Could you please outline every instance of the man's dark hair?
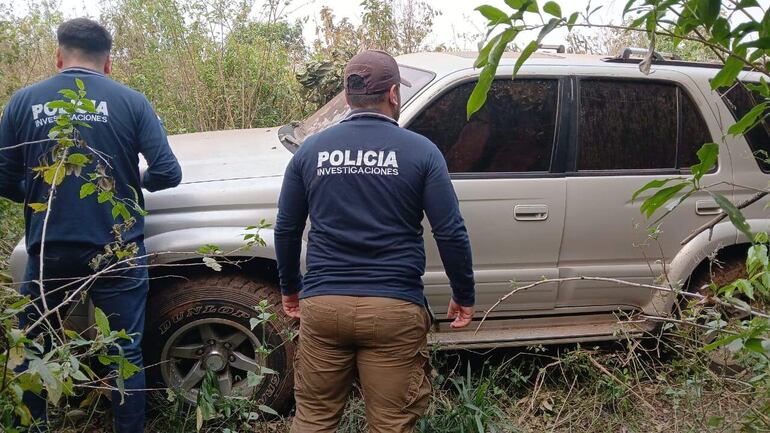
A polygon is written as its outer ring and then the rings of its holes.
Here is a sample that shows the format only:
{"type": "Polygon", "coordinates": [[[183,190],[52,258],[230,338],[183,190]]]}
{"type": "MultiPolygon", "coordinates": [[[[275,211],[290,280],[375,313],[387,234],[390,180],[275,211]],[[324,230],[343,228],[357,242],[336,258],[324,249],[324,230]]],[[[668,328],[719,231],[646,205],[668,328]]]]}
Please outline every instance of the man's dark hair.
{"type": "MultiPolygon", "coordinates": [[[[358,108],[370,108],[378,106],[384,102],[387,98],[389,92],[382,92],[384,93],[370,94],[347,94],[347,98],[350,106],[355,109],[358,108]]],[[[356,90],[364,89],[366,86],[364,79],[358,75],[352,75],[348,77],[347,84],[347,89],[356,90]]]]}
{"type": "Polygon", "coordinates": [[[84,18],[76,18],[63,23],[58,27],[57,36],[59,46],[65,50],[74,51],[84,60],[99,62],[105,61],[112,47],[112,37],[105,27],[94,21],[84,18]]]}

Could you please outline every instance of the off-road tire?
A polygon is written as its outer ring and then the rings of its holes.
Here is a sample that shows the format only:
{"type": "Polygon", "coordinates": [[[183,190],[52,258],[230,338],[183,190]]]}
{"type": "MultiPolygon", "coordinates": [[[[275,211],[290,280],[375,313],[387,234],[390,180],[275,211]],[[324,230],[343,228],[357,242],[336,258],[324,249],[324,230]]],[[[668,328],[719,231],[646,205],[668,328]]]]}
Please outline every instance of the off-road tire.
{"type": "MultiPolygon", "coordinates": [[[[263,364],[278,374],[268,374],[260,385],[256,387],[253,396],[257,404],[263,404],[281,413],[287,413],[293,404],[293,364],[295,345],[289,338],[290,331],[295,325],[294,321],[282,312],[280,292],[276,284],[235,274],[215,274],[199,276],[154,288],[148,302],[144,342],[145,364],[150,367],[148,371],[148,384],[166,386],[160,364],[169,360],[160,359],[163,348],[174,333],[186,325],[206,319],[219,322],[226,321],[250,330],[250,320],[259,314],[255,308],[261,300],[267,300],[269,304],[268,311],[274,313],[276,318],[265,327],[265,342],[272,351],[263,364]]],[[[251,335],[261,341],[263,336],[262,330],[258,328],[251,335]]]]}

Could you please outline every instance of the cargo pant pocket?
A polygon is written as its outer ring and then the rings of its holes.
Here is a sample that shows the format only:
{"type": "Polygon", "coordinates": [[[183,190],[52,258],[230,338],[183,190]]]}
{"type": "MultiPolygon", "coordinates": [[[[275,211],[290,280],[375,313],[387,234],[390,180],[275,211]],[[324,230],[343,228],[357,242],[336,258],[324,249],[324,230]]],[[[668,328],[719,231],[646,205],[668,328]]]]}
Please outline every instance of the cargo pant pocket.
{"type": "Polygon", "coordinates": [[[423,415],[427,409],[430,402],[430,398],[432,393],[432,387],[430,371],[431,371],[429,356],[427,350],[421,350],[416,357],[414,366],[410,375],[410,379],[407,393],[406,404],[402,409],[403,412],[412,414],[418,417],[423,415]]]}

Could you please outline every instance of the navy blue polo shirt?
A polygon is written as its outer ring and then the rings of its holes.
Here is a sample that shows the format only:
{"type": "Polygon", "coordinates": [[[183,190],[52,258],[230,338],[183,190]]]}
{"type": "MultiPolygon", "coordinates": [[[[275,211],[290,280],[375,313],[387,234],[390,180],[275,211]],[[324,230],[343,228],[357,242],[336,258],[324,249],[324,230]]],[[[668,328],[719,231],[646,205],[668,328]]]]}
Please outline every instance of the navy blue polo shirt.
{"type": "MultiPolygon", "coordinates": [[[[94,151],[72,150],[89,154],[98,154],[83,172],[83,176],[93,171],[98,160],[107,168],[107,174],[115,180],[115,197],[130,200],[138,199],[140,207],[144,205],[141,187],[154,191],[177,186],[181,180],[181,169],[169,146],[164,128],[148,100],[141,94],[97,72],[79,68],[63,70],[57,75],[18,91],[6,105],[0,124],[0,196],[26,204],[47,202],[50,186],[35,176],[32,168],[38,166],[53,144],[48,138],[50,128],[55,124],[59,111],[47,105],[52,101],[63,99],[58,92],[63,89],[77,90],[76,77],[83,81],[89,99],[94,102],[96,113],[77,113],[74,118],[89,124],[92,128],[78,127],[81,137],[94,151]],[[143,155],[149,167],[140,181],[139,154],[143,155]]],[[[96,195],[80,200],[80,189],[87,179],[67,176],[56,192],[51,209],[46,238],[47,243],[72,243],[100,248],[114,241],[111,229],[115,222],[110,204],[97,204],[96,195]]],[[[39,251],[45,212],[34,213],[27,205],[25,212],[27,250],[33,254],[39,251]]],[[[143,240],[144,218],[132,211],[137,223],[123,235],[126,242],[143,240]]]]}
{"type": "Polygon", "coordinates": [[[299,293],[301,298],[323,295],[372,296],[394,298],[422,305],[424,301],[422,277],[425,271],[425,259],[422,219],[427,215],[456,300],[462,306],[473,306],[475,298],[470,242],[443,156],[429,139],[400,127],[393,119],[378,113],[355,110],[342,122],[306,139],[287,167],[280,197],[275,239],[281,288],[284,295],[299,293]],[[311,222],[307,252],[307,272],[303,277],[300,272],[302,238],[308,214],[311,222]]]}

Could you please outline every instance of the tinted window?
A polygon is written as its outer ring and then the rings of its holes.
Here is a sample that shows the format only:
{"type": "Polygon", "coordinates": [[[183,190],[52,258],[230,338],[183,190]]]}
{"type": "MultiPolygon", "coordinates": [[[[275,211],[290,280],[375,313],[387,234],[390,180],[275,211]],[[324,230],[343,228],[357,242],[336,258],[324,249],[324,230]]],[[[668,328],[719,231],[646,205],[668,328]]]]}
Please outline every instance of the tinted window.
{"type": "Polygon", "coordinates": [[[701,113],[688,95],[680,89],[678,89],[681,110],[680,115],[681,122],[680,139],[680,145],[678,153],[677,168],[688,168],[698,163],[697,152],[703,144],[713,141],[701,113]]]}
{"type": "Polygon", "coordinates": [[[466,83],[452,89],[437,99],[412,122],[409,129],[429,138],[440,148],[446,159],[449,171],[454,173],[473,172],[547,172],[550,168],[556,125],[558,90],[558,80],[496,80],[491,87],[486,105],[467,122],[466,115],[466,104],[476,83],[466,83]]]}
{"type": "Polygon", "coordinates": [[[636,170],[688,168],[697,162],[696,153],[703,143],[711,141],[705,124],[700,114],[688,96],[675,85],[665,83],[585,79],[580,82],[578,117],[578,170],[636,170]]]}
{"type": "MultiPolygon", "coordinates": [[[[728,89],[726,88],[718,89],[723,98],[737,120],[742,118],[756,105],[764,101],[764,99],[759,93],[751,91],[745,87],[741,82],[728,89]]],[[[770,125],[767,118],[765,118],[753,128],[745,133],[744,135],[752,151],[756,156],[759,166],[765,172],[770,172],[770,129],[770,125]]]]}

